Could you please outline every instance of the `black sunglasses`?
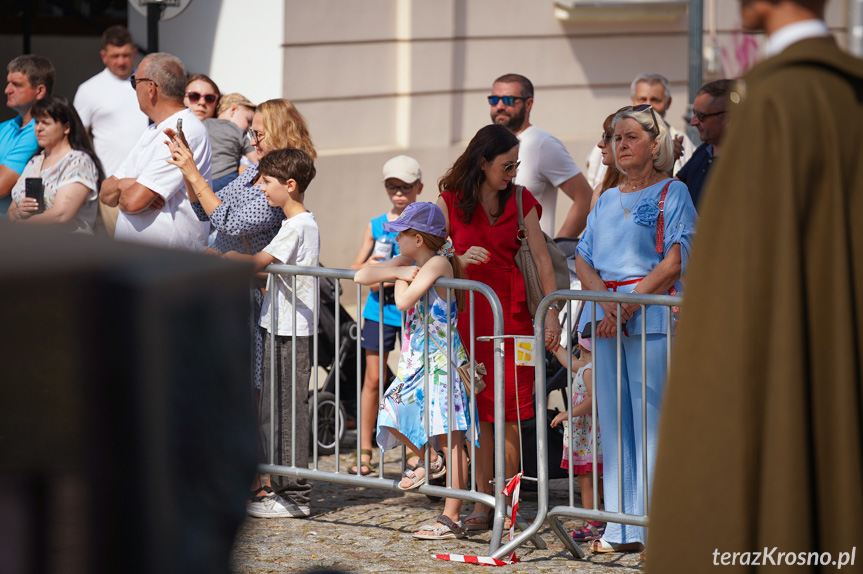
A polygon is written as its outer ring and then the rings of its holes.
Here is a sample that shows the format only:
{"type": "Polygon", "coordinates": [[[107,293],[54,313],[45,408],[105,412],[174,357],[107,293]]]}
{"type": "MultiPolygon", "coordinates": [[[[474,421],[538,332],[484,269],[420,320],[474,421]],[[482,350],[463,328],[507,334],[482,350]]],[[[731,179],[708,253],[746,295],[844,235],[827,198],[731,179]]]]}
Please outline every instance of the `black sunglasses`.
{"type": "Polygon", "coordinates": [[[656,115],[654,110],[650,104],[642,104],[637,106],[633,106],[632,110],[638,112],[643,112],[647,110],[650,110],[652,117],[656,134],[659,134],[660,132],[656,115]]]}
{"type": "Polygon", "coordinates": [[[488,96],[488,101],[490,105],[494,106],[498,104],[501,100],[505,106],[513,106],[517,100],[524,100],[528,99],[524,97],[512,96],[488,96]]]}
{"type": "Polygon", "coordinates": [[[131,75],[129,80],[133,89],[136,89],[137,83],[144,82],[152,82],[158,88],[158,84],[154,80],[147,78],[138,78],[137,79],[135,75],[131,75]]]}
{"type": "Polygon", "coordinates": [[[704,113],[693,109],[693,115],[697,118],[699,122],[703,122],[707,118],[727,113],[726,110],[718,112],[712,113],[704,113]]]}
{"type": "Polygon", "coordinates": [[[218,97],[216,94],[201,94],[197,92],[191,91],[187,91],[186,95],[191,103],[195,104],[203,97],[206,103],[212,105],[217,101],[218,97]]]}

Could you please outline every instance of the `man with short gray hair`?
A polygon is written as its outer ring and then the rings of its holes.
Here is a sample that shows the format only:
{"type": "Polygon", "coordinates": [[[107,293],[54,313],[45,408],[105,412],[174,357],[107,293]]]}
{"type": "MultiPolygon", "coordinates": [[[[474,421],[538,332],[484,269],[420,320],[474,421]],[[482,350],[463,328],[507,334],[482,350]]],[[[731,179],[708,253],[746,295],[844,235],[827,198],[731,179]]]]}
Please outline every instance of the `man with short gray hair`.
{"type": "MultiPolygon", "coordinates": [[[[632,82],[630,88],[631,105],[635,106],[644,104],[648,104],[664,119],[672,101],[670,82],[665,76],[657,73],[644,73],[638,75],[632,82]]],[[[673,174],[677,173],[691,157],[695,150],[695,146],[684,133],[669,125],[670,130],[675,142],[675,151],[676,161],[673,168],[673,174]]],[[[601,149],[594,147],[588,157],[586,170],[587,179],[594,188],[603,181],[607,168],[602,162],[601,149]]]]}
{"type": "Polygon", "coordinates": [[[100,200],[110,206],[119,206],[120,211],[115,232],[115,239],[201,252],[206,246],[208,223],[199,221],[191,206],[181,171],[166,161],[172,156],[165,142],[165,129],[177,130],[181,122],[183,132],[198,169],[206,180],[210,181],[211,151],[207,134],[203,125],[183,103],[186,79],[186,69],[179,59],[167,53],[154,53],[145,57],[138,68],[137,74],[130,77],[131,87],[135,90],[140,109],[154,122],[140,137],[130,153],[115,173],[106,179],[101,188],[100,200]]]}

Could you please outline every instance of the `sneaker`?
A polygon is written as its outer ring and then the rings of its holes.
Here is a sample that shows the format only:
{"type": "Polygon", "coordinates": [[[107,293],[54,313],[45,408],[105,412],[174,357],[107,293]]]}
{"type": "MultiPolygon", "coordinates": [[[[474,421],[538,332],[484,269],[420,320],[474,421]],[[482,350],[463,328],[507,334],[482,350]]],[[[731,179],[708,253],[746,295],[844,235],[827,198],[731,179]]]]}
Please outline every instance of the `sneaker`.
{"type": "Polygon", "coordinates": [[[251,516],[259,518],[302,518],[310,516],[311,512],[308,505],[297,505],[286,500],[274,492],[268,492],[266,495],[253,498],[247,505],[247,513],[251,516]]]}
{"type": "Polygon", "coordinates": [[[582,527],[573,531],[571,536],[574,540],[579,542],[595,540],[601,538],[605,530],[605,523],[601,522],[595,522],[585,521],[582,527]]]}

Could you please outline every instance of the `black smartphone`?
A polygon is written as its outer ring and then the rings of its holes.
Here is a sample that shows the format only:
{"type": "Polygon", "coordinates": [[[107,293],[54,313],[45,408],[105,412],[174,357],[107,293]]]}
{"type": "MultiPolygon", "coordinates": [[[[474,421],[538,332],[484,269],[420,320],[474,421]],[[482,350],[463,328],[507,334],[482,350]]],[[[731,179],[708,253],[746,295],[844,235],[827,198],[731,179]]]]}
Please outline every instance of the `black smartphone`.
{"type": "Polygon", "coordinates": [[[43,213],[45,208],[44,201],[44,186],[41,178],[25,178],[25,196],[29,198],[33,198],[37,200],[38,206],[36,213],[43,213]]]}
{"type": "Polygon", "coordinates": [[[182,126],[183,122],[182,118],[178,118],[177,120],[176,129],[178,139],[180,139],[185,145],[186,141],[184,137],[182,126]]]}

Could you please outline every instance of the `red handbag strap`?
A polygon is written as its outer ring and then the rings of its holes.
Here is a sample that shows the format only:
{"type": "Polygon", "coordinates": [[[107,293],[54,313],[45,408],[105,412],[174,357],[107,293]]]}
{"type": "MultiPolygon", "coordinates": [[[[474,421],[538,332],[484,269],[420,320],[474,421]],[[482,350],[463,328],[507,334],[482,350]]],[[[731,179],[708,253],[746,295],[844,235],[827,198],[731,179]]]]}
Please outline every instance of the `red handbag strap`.
{"type": "Polygon", "coordinates": [[[656,242],[656,253],[661,254],[663,253],[664,239],[664,206],[668,189],[672,180],[669,180],[664,187],[658,204],[659,208],[659,214],[657,223],[656,242]]]}

